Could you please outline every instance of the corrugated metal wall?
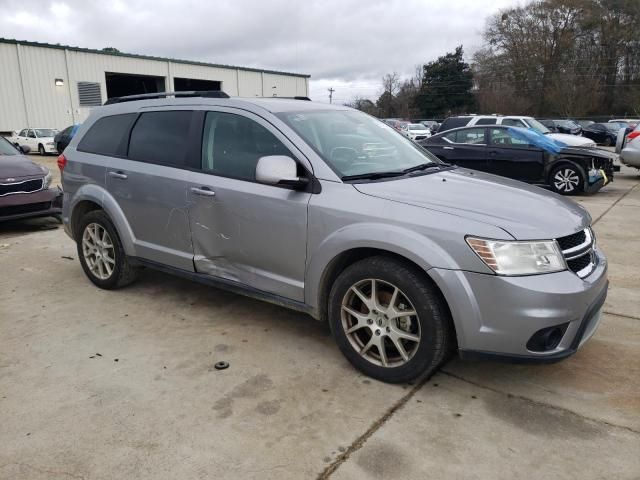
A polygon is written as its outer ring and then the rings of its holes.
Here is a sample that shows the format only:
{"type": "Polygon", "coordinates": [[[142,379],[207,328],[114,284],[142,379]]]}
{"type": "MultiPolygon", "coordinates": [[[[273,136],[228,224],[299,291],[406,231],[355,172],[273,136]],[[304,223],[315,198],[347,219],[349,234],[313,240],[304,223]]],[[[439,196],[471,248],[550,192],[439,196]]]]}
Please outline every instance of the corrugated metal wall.
{"type": "Polygon", "coordinates": [[[47,47],[0,42],[0,133],[31,127],[63,128],[74,123],[82,122],[88,116],[90,109],[79,105],[77,82],[96,82],[100,84],[103,102],[107,99],[105,72],[159,76],[165,78],[165,89],[173,90],[173,77],[221,81],[223,91],[233,96],[251,97],[260,96],[308,96],[308,78],[296,76],[238,69],[196,65],[168,61],[136,58],[47,47]],[[55,86],[55,79],[62,79],[65,85],[55,86]]]}

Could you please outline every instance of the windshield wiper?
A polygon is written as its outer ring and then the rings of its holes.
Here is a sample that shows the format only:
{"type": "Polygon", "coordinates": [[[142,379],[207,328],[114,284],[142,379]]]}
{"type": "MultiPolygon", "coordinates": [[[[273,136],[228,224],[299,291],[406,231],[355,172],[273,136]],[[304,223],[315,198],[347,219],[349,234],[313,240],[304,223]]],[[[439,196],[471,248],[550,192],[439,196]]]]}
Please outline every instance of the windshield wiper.
{"type": "Polygon", "coordinates": [[[361,174],[351,175],[347,175],[340,178],[344,181],[354,180],[367,179],[372,180],[384,178],[394,177],[406,175],[404,171],[388,171],[386,172],[373,172],[361,174]]]}
{"type": "Polygon", "coordinates": [[[429,163],[424,163],[413,166],[403,170],[403,173],[409,173],[417,171],[424,170],[431,168],[440,168],[441,166],[442,165],[435,163],[431,162],[429,163]]]}

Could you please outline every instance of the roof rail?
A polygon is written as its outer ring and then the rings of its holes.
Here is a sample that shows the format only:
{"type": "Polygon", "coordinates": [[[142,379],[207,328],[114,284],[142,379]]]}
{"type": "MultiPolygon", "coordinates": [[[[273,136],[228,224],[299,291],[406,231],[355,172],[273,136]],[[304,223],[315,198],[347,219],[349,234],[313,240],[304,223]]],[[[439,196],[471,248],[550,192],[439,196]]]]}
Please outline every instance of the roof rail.
{"type": "Polygon", "coordinates": [[[224,91],[218,90],[212,90],[208,91],[190,91],[168,92],[160,92],[125,96],[109,98],[104,104],[105,105],[148,99],[155,99],[171,97],[177,98],[184,97],[195,97],[218,98],[231,98],[224,91]]]}
{"type": "Polygon", "coordinates": [[[308,101],[312,101],[309,97],[305,96],[294,96],[290,97],[276,96],[271,97],[265,96],[263,97],[258,97],[261,98],[269,99],[273,98],[278,99],[299,100],[308,101]]]}

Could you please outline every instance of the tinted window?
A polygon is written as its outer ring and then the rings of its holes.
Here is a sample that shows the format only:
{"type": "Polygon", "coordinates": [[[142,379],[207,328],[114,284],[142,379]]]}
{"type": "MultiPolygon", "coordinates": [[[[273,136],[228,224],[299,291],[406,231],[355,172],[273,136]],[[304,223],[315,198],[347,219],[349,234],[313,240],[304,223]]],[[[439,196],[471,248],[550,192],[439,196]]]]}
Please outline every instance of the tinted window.
{"type": "Polygon", "coordinates": [[[490,132],[491,143],[495,145],[506,146],[516,146],[520,147],[523,146],[525,147],[529,145],[529,142],[524,139],[517,137],[513,135],[506,129],[502,129],[492,128],[490,132]]]}
{"type": "Polygon", "coordinates": [[[270,132],[264,127],[252,120],[239,115],[215,112],[209,112],[206,117],[204,129],[202,151],[202,169],[217,175],[251,181],[255,181],[255,172],[258,159],[263,156],[276,155],[282,155],[293,157],[289,150],[270,132]]]}
{"type": "Polygon", "coordinates": [[[35,133],[33,130],[29,130],[27,136],[30,138],[36,138],[35,133]]]}
{"type": "Polygon", "coordinates": [[[445,119],[441,125],[438,131],[441,132],[455,128],[466,126],[469,122],[471,117],[450,117],[445,119]]]}
{"type": "Polygon", "coordinates": [[[19,136],[24,137],[28,136],[27,135],[27,130],[25,129],[21,131],[20,130],[19,136]]]}
{"type": "Polygon", "coordinates": [[[481,118],[483,119],[479,119],[476,123],[476,125],[487,125],[496,124],[496,119],[494,118],[481,118]]]}
{"type": "Polygon", "coordinates": [[[124,156],[126,152],[126,145],[125,140],[131,125],[138,114],[125,114],[103,117],[97,120],[81,140],[78,146],[79,151],[104,155],[124,156]]]}
{"type": "Polygon", "coordinates": [[[511,126],[522,127],[526,127],[526,125],[521,120],[515,119],[503,119],[501,123],[502,125],[511,126]]]}
{"type": "Polygon", "coordinates": [[[130,159],[144,162],[181,167],[186,166],[189,129],[192,117],[192,111],[163,111],[161,112],[150,112],[142,114],[135,124],[131,133],[128,156],[130,159]]]}

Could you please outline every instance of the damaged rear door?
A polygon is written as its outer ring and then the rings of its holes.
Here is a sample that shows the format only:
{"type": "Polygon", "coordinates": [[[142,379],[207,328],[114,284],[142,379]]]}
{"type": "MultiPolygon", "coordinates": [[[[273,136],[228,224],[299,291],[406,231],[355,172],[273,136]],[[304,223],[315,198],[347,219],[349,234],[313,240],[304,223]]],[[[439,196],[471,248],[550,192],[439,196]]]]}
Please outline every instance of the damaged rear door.
{"type": "Polygon", "coordinates": [[[249,112],[221,107],[219,111],[202,112],[203,129],[200,171],[194,172],[190,189],[190,208],[189,213],[196,271],[233,281],[267,292],[298,301],[304,301],[304,277],[306,256],[307,208],[311,194],[282,187],[260,184],[255,181],[255,169],[259,158],[268,155],[286,155],[300,161],[292,152],[294,148],[283,135],[262,118],[249,112]]]}
{"type": "Polygon", "coordinates": [[[174,106],[171,110],[146,111],[135,118],[128,140],[128,148],[124,147],[122,156],[111,156],[107,165],[107,188],[124,213],[133,232],[136,255],[144,259],[186,270],[193,271],[193,256],[189,226],[187,189],[189,178],[189,137],[194,115],[191,110],[177,110],[174,106]]]}

